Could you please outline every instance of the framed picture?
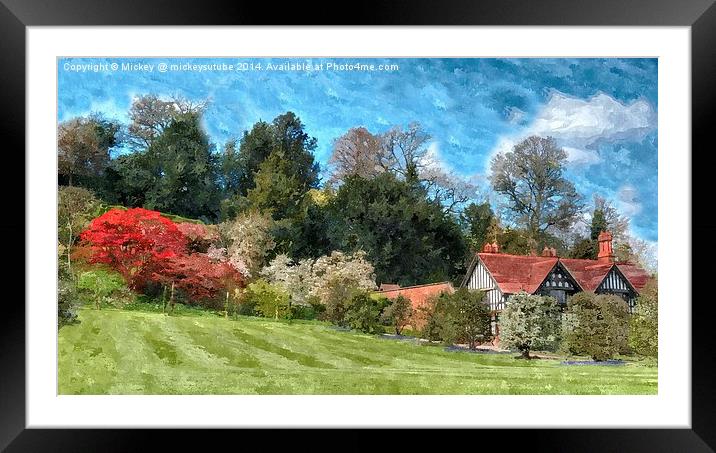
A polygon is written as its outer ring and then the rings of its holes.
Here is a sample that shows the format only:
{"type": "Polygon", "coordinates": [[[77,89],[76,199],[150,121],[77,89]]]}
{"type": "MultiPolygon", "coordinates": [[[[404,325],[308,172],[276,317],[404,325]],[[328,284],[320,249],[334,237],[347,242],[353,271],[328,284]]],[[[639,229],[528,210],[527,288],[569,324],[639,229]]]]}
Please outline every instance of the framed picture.
{"type": "MultiPolygon", "coordinates": [[[[708,207],[707,165],[692,165],[693,149],[705,148],[707,114],[714,99],[713,2],[691,1],[684,5],[549,2],[537,8],[525,2],[491,5],[454,1],[437,10],[419,2],[408,12],[384,3],[335,20],[340,26],[253,26],[266,20],[282,25],[295,17],[253,5],[218,8],[175,1],[170,12],[149,1],[136,6],[3,1],[4,134],[26,150],[26,306],[8,306],[3,356],[3,443],[9,450],[94,448],[128,450],[141,438],[163,439],[161,431],[121,432],[106,428],[545,428],[517,432],[542,448],[651,451],[712,451],[714,436],[708,328],[712,310],[695,292],[710,266],[692,258],[691,246],[708,244],[713,225],[696,217],[696,207],[708,207]],[[22,138],[18,118],[26,118],[22,138]]],[[[501,447],[500,438],[484,433],[484,443],[501,447]]],[[[196,442],[178,431],[172,441],[196,442]]]]}

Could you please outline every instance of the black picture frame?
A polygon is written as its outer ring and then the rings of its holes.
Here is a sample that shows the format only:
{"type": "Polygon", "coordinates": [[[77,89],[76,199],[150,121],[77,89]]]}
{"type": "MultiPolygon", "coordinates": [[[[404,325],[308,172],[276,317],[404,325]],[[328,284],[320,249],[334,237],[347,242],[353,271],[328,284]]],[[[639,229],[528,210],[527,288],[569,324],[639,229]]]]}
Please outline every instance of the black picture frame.
{"type": "MultiPolygon", "coordinates": [[[[692,338],[682,340],[692,342],[692,429],[609,429],[517,430],[513,432],[468,434],[480,448],[504,447],[526,437],[530,449],[554,451],[663,451],[688,452],[713,451],[716,446],[716,393],[712,376],[716,357],[711,348],[714,303],[704,293],[716,265],[708,259],[716,228],[716,222],[701,212],[709,209],[711,167],[705,159],[712,151],[709,141],[711,132],[710,114],[716,101],[716,7],[713,0],[636,0],[628,2],[613,0],[590,1],[580,0],[504,0],[478,3],[467,0],[392,2],[364,2],[349,11],[329,5],[299,5],[295,8],[279,7],[269,2],[224,3],[215,1],[161,0],[128,1],[70,0],[0,0],[0,85],[0,129],[6,151],[5,159],[18,159],[11,164],[25,168],[24,155],[18,151],[25,148],[25,81],[26,27],[48,25],[290,25],[295,23],[347,25],[543,25],[598,26],[691,26],[692,102],[692,150],[668,150],[692,159],[692,239],[684,238],[684,248],[698,245],[690,263],[694,285],[691,300],[665,301],[692,307],[692,338]]],[[[0,446],[8,451],[131,451],[149,449],[147,441],[156,440],[166,447],[176,444],[186,447],[207,445],[237,435],[224,431],[201,437],[189,431],[137,430],[25,429],[25,308],[18,302],[24,291],[3,303],[0,349],[0,446]]],[[[24,203],[17,195],[17,187],[24,187],[14,177],[24,178],[24,172],[8,171],[3,178],[8,209],[15,208],[0,228],[5,234],[5,256],[24,256],[18,237],[31,241],[25,234],[24,203]]],[[[330,434],[341,438],[341,445],[354,447],[373,444],[366,433],[335,430],[330,434]]],[[[289,433],[272,436],[271,447],[301,443],[314,435],[289,433]]],[[[398,436],[403,448],[410,449],[418,437],[411,434],[398,436]]],[[[15,264],[14,273],[32,272],[15,264]]],[[[6,275],[6,281],[19,281],[21,276],[6,275]]]]}

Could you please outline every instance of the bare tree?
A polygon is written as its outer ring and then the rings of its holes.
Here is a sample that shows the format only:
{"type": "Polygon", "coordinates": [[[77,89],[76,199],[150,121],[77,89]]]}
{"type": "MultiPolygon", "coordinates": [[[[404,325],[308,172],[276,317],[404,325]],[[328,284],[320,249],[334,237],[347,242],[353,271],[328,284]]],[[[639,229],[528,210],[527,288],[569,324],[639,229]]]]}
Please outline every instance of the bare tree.
{"type": "Polygon", "coordinates": [[[413,177],[417,177],[425,166],[424,158],[427,153],[427,144],[431,137],[422,127],[419,123],[413,122],[404,130],[399,127],[392,128],[385,133],[381,135],[381,140],[384,158],[381,163],[385,168],[391,170],[407,179],[413,177]]]}
{"type": "Polygon", "coordinates": [[[383,172],[391,172],[401,179],[413,181],[423,186],[432,200],[441,204],[446,212],[456,213],[459,208],[476,195],[476,186],[446,169],[430,155],[428,145],[431,137],[420,124],[413,122],[406,128],[394,127],[382,134],[374,134],[363,127],[352,128],[334,142],[333,152],[329,162],[333,170],[328,183],[338,184],[349,176],[356,175],[366,178],[372,178],[383,172]]]}
{"type": "Polygon", "coordinates": [[[364,127],[350,128],[346,133],[334,141],[333,151],[329,163],[333,170],[330,179],[333,183],[341,181],[350,176],[355,175],[368,178],[375,176],[385,171],[382,142],[380,137],[371,133],[364,127]]]}
{"type": "Polygon", "coordinates": [[[58,127],[57,145],[58,149],[58,173],[68,176],[68,184],[72,186],[74,177],[80,175],[88,175],[99,176],[109,163],[110,158],[109,149],[117,143],[116,137],[119,127],[116,123],[104,119],[100,116],[94,115],[89,117],[77,118],[61,123],[58,127]]]}

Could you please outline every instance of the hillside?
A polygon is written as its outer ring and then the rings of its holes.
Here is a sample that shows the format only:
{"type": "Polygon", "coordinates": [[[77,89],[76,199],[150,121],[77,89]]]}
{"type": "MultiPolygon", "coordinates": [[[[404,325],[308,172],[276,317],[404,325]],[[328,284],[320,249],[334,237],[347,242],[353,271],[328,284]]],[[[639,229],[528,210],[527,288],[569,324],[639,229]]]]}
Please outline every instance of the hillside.
{"type": "Polygon", "coordinates": [[[618,366],[564,366],[557,360],[516,361],[511,354],[449,352],[438,346],[428,346],[338,330],[324,323],[303,321],[288,322],[246,317],[234,320],[212,315],[173,315],[135,311],[81,309],[79,315],[80,323],[61,328],[59,334],[59,394],[657,394],[657,367],[634,363],[618,366]]]}

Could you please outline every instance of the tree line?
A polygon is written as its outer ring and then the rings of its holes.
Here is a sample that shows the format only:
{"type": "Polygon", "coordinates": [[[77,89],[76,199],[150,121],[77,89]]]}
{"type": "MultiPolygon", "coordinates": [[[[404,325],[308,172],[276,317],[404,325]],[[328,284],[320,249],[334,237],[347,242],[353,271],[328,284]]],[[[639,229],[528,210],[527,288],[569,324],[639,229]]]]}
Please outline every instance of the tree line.
{"type": "MultiPolygon", "coordinates": [[[[255,273],[279,255],[287,255],[293,262],[325,256],[336,250],[350,254],[362,251],[374,267],[377,281],[408,285],[447,280],[459,282],[472,255],[487,242],[497,242],[506,253],[528,254],[548,244],[557,248],[562,256],[595,258],[597,230],[610,229],[618,239],[626,235],[628,222],[606,200],[597,198],[588,209],[572,183],[564,177],[566,154],[551,138],[531,137],[491,161],[491,187],[502,202],[498,214],[487,198],[481,198],[475,186],[441,167],[430,152],[431,137],[418,122],[396,127],[375,134],[363,127],[352,128],[335,140],[327,169],[322,169],[314,156],[318,141],[308,133],[300,118],[288,111],[269,121],[257,121],[251,128],[217,149],[201,126],[208,103],[146,95],[133,100],[127,126],[95,114],[62,122],[58,128],[58,184],[89,189],[105,204],[144,208],[234,228],[238,222],[249,236],[264,234],[253,268],[255,273]],[[572,230],[588,210],[589,236],[575,235],[572,230]]],[[[635,259],[634,251],[623,247],[623,258],[635,259]]]]}

